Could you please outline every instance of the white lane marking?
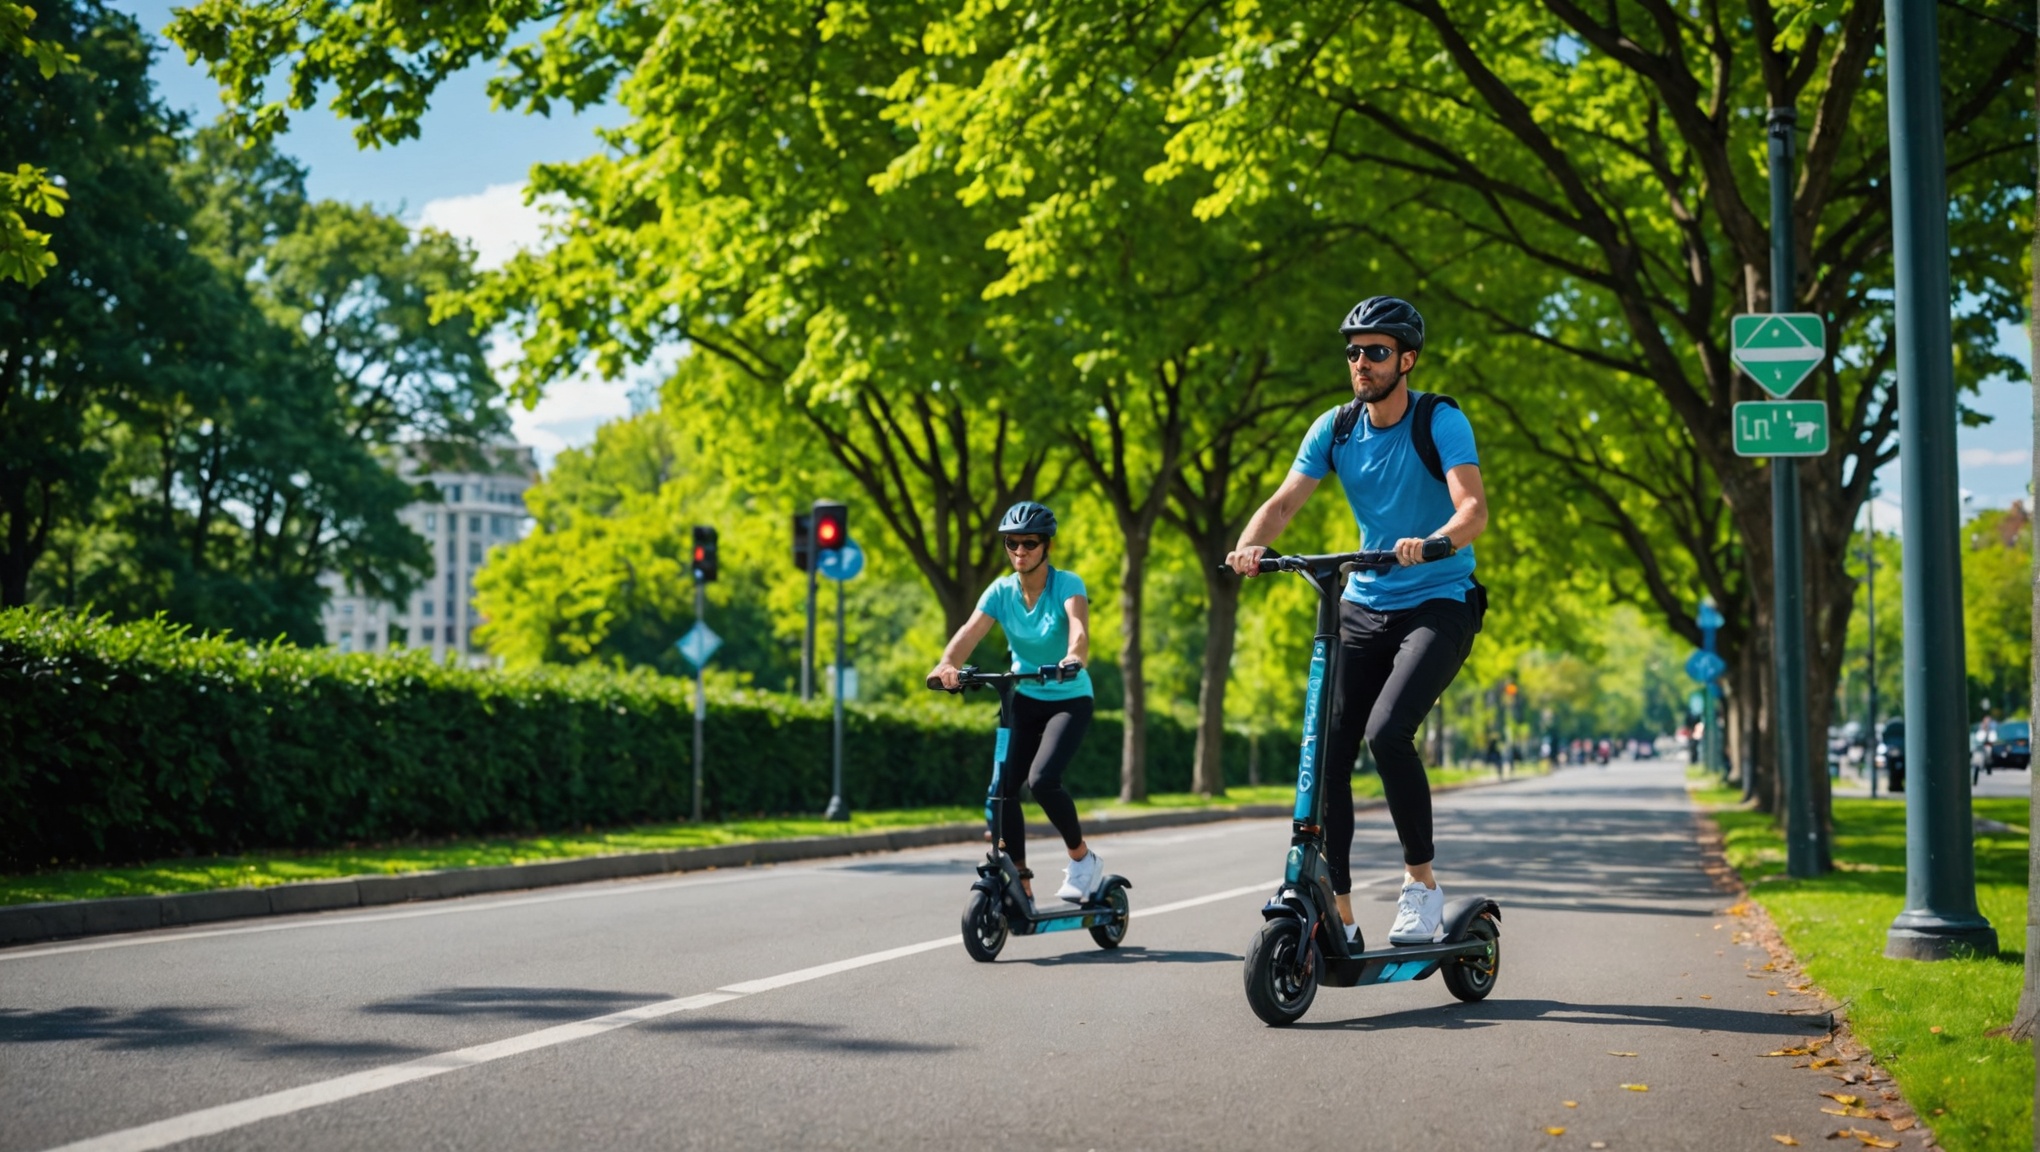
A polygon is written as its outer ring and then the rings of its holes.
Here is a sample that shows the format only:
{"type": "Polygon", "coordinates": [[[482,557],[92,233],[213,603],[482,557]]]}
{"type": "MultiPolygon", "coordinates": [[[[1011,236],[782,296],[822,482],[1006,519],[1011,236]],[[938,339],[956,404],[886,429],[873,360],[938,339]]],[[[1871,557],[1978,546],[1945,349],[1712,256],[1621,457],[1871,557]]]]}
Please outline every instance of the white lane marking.
{"type": "Polygon", "coordinates": [[[771,977],[724,986],[719,990],[740,995],[755,994],[930,951],[958,943],[958,937],[952,936],[868,954],[771,977]]]}
{"type": "MultiPolygon", "coordinates": [[[[373,1069],[200,1110],[60,1146],[48,1152],[148,1152],[181,1142],[219,1133],[509,1057],[586,1038],[680,1012],[711,1007],[752,995],[959,944],[959,936],[951,936],[890,949],[757,980],[728,985],[714,992],[658,1002],[479,1045],[373,1069]]],[[[1137,913],[1145,918],[1217,902],[1268,889],[1265,882],[1175,902],[1137,913]]]]}
{"type": "Polygon", "coordinates": [[[651,882],[591,881],[589,886],[554,894],[491,900],[486,895],[450,900],[398,911],[351,915],[346,909],[295,914],[288,921],[192,931],[154,930],[93,941],[0,951],[0,961],[27,959],[162,943],[174,943],[220,937],[403,920],[442,915],[482,912],[598,897],[655,893],[681,888],[750,882],[790,875],[838,874],[828,869],[787,868],[780,865],[759,865],[726,874],[651,882]]]}
{"type": "Polygon", "coordinates": [[[243,1127],[247,1125],[566,1042],[581,1039],[675,1013],[707,1007],[740,998],[737,994],[718,992],[665,1001],[478,1046],[435,1055],[180,1115],[169,1119],[65,1145],[52,1152],[142,1152],[243,1127]]]}

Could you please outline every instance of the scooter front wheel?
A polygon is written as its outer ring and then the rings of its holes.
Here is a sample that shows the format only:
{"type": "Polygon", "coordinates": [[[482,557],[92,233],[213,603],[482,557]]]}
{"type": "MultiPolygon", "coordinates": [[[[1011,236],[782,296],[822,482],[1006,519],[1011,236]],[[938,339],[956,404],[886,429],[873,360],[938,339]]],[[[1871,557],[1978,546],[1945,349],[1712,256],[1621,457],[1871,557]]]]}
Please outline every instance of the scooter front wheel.
{"type": "Polygon", "coordinates": [[[990,962],[996,959],[1008,937],[1008,925],[997,902],[986,891],[974,889],[962,919],[963,944],[971,958],[980,962],[990,962]]]}
{"type": "Polygon", "coordinates": [[[1265,922],[1248,949],[1244,967],[1245,992],[1250,1006],[1258,1017],[1271,1026],[1286,1026],[1301,1018],[1311,1006],[1319,986],[1324,961],[1315,942],[1304,940],[1301,922],[1287,917],[1265,922]]]}
{"type": "Polygon", "coordinates": [[[1474,1003],[1484,999],[1492,990],[1499,972],[1499,933],[1494,921],[1484,914],[1474,919],[1468,931],[1468,936],[1487,945],[1484,957],[1464,957],[1446,962],[1443,972],[1444,981],[1451,994],[1462,1002],[1474,1003]]]}
{"type": "Polygon", "coordinates": [[[1115,912],[1115,918],[1111,922],[1091,927],[1089,931],[1096,944],[1103,949],[1116,949],[1123,941],[1127,931],[1130,917],[1128,896],[1124,888],[1114,884],[1101,901],[1115,912]]]}

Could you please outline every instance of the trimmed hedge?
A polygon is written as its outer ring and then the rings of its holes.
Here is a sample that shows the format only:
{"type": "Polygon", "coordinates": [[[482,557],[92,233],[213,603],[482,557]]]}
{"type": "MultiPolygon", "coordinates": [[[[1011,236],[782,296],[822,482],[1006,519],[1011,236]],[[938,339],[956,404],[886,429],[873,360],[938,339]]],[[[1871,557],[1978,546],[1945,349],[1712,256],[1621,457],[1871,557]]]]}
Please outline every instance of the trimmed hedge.
{"type": "MultiPolygon", "coordinates": [[[[159,620],[120,624],[51,611],[0,611],[0,868],[15,871],[65,864],[502,832],[524,832],[683,819],[691,808],[692,683],[646,673],[577,668],[510,674],[433,663],[422,653],[375,657],[194,635],[159,620]]],[[[963,706],[939,697],[914,706],[859,704],[846,707],[845,789],[854,808],[974,804],[983,796],[995,719],[986,696],[963,706]]],[[[819,811],[829,798],[830,708],[768,694],[711,692],[706,730],[705,802],[712,816],[819,811]]],[[[1121,731],[1118,715],[1100,714],[1066,778],[1077,795],[1116,794],[1121,731]]],[[[1194,733],[1168,719],[1154,719],[1148,731],[1150,788],[1157,792],[1188,790],[1194,733]]],[[[1247,741],[1228,735],[1227,781],[1246,779],[1247,741]]],[[[1263,739],[1264,764],[1294,761],[1295,741],[1263,739]]]]}

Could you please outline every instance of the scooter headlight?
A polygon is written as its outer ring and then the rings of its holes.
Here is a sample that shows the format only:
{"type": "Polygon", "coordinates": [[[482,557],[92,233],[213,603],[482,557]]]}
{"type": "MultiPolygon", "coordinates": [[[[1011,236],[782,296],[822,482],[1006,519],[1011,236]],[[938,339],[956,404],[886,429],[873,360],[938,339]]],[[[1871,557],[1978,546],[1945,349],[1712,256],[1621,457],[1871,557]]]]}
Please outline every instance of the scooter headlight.
{"type": "Polygon", "coordinates": [[[1303,865],[1303,849],[1301,845],[1291,847],[1287,855],[1285,871],[1285,882],[1292,884],[1300,882],[1303,865]]]}

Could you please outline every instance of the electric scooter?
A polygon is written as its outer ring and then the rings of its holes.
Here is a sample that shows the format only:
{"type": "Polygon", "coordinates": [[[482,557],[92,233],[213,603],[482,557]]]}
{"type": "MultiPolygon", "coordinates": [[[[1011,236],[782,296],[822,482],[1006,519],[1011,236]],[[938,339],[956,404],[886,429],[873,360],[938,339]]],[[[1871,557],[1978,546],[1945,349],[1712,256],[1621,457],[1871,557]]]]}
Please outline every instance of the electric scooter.
{"type": "MultiPolygon", "coordinates": [[[[1320,756],[1334,701],[1333,652],[1338,640],[1338,605],[1347,575],[1360,570],[1386,571],[1398,564],[1393,551],[1365,551],[1330,555],[1284,556],[1270,552],[1258,564],[1261,573],[1296,572],[1315,587],[1320,599],[1310,663],[1291,842],[1281,886],[1261,911],[1265,921],[1247,950],[1243,977],[1248,1004],[1267,1025],[1293,1024],[1309,1010],[1320,986],[1349,987],[1425,979],[1438,972],[1454,998],[1475,1003],[1490,994],[1499,971],[1499,906],[1480,894],[1455,898],[1443,908],[1443,935],[1438,942],[1367,950],[1359,933],[1348,943],[1336,909],[1325,849],[1320,756]]],[[[1427,542],[1425,560],[1443,558],[1447,550],[1427,542]]]]}
{"type": "Polygon", "coordinates": [[[1022,872],[1009,855],[999,834],[1001,813],[1007,800],[999,794],[998,781],[1010,745],[1014,688],[1022,682],[1050,683],[1065,678],[1061,666],[1045,667],[1034,673],[986,673],[965,665],[955,689],[946,688],[935,676],[925,682],[930,689],[960,693],[989,687],[997,690],[1000,698],[1000,718],[985,811],[991,848],[981,865],[962,919],[963,942],[970,957],[979,962],[995,961],[1010,934],[1021,936],[1086,928],[1099,948],[1116,949],[1125,937],[1130,916],[1129,881],[1119,875],[1104,875],[1090,898],[1077,906],[1062,902],[1045,910],[1037,908],[1021,883],[1022,872]]]}

